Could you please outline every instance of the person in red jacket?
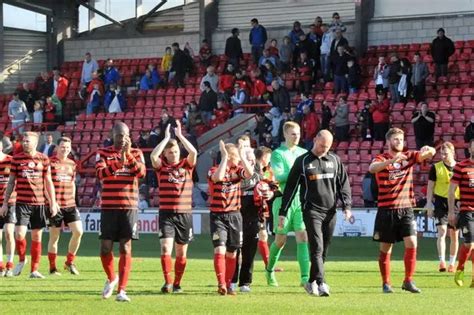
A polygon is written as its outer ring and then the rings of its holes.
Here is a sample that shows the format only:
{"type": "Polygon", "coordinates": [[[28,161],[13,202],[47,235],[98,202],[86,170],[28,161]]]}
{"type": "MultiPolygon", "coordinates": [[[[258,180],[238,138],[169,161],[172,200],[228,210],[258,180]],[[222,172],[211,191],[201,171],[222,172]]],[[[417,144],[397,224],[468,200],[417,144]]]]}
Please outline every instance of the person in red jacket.
{"type": "Polygon", "coordinates": [[[251,98],[252,102],[259,103],[263,103],[263,95],[267,92],[267,88],[265,83],[263,79],[262,78],[260,69],[257,68],[257,69],[251,71],[252,84],[253,82],[251,89],[251,98]]]}
{"type": "Polygon", "coordinates": [[[305,51],[300,53],[300,61],[298,62],[296,70],[300,81],[300,92],[305,93],[311,93],[312,85],[311,87],[312,77],[312,72],[313,66],[312,61],[308,59],[307,51],[306,53],[305,51]]]}
{"type": "Polygon", "coordinates": [[[233,86],[235,78],[234,73],[234,66],[230,63],[228,63],[226,68],[223,73],[219,76],[219,92],[224,93],[230,96],[232,94],[233,90],[233,86]]]}
{"type": "Polygon", "coordinates": [[[93,92],[94,88],[95,83],[96,84],[98,85],[98,89],[100,93],[100,95],[105,95],[104,92],[104,84],[102,80],[99,77],[98,73],[96,71],[92,73],[92,78],[93,78],[89,85],[88,84],[87,91],[88,95],[89,95],[93,92]]]}
{"type": "Polygon", "coordinates": [[[389,129],[390,121],[390,105],[389,101],[384,93],[378,93],[377,96],[377,100],[372,105],[369,110],[372,114],[374,130],[374,141],[385,141],[385,136],[389,129]]]}
{"type": "Polygon", "coordinates": [[[53,94],[57,96],[60,101],[61,99],[61,101],[66,97],[68,90],[69,81],[64,77],[60,75],[59,71],[55,71],[54,73],[53,80],[53,94]]]}
{"type": "Polygon", "coordinates": [[[320,123],[316,113],[310,110],[310,108],[307,104],[303,108],[303,115],[304,113],[303,119],[301,123],[303,134],[302,140],[303,138],[304,147],[309,150],[313,147],[313,141],[316,135],[320,128],[320,123]]]}

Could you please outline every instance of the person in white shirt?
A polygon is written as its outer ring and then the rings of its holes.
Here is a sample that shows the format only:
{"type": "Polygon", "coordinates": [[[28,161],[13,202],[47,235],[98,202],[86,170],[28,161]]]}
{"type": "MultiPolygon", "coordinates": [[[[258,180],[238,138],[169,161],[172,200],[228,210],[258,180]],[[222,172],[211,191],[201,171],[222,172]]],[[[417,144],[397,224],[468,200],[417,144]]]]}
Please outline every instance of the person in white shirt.
{"type": "Polygon", "coordinates": [[[200,90],[203,92],[205,89],[204,82],[208,81],[210,83],[211,87],[211,88],[214,92],[218,93],[218,86],[219,80],[218,76],[215,72],[215,68],[214,66],[210,66],[208,67],[207,68],[207,74],[201,79],[200,86],[200,90]]]}

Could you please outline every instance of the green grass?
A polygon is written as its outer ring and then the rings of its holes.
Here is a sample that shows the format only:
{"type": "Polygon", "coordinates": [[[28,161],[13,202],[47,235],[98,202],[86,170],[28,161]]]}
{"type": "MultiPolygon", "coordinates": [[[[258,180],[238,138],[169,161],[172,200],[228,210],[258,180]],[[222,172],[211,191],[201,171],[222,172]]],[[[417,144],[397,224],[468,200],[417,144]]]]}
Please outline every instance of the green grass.
{"type": "MultiPolygon", "coordinates": [[[[113,296],[110,300],[102,300],[100,295],[105,277],[97,254],[99,242],[96,235],[87,234],[84,238],[76,263],[82,274],[76,278],[66,273],[59,277],[48,277],[43,280],[31,280],[27,278],[27,272],[16,278],[0,278],[0,314],[39,313],[121,314],[166,313],[187,314],[191,313],[278,314],[319,313],[357,314],[392,313],[415,314],[439,314],[443,313],[458,314],[468,314],[472,308],[474,289],[469,289],[471,265],[467,264],[466,277],[467,287],[460,288],[455,286],[452,274],[439,274],[437,267],[434,239],[420,239],[416,283],[424,292],[419,295],[403,292],[399,288],[403,279],[402,243],[397,245],[393,255],[392,279],[396,292],[391,295],[382,295],[377,262],[377,245],[368,238],[336,238],[331,246],[327,264],[327,281],[331,287],[331,298],[309,297],[299,285],[298,267],[295,261],[294,239],[290,238],[289,243],[278,266],[283,267],[285,271],[276,275],[281,287],[272,288],[266,287],[261,258],[257,257],[251,294],[219,297],[216,292],[216,281],[213,269],[211,240],[208,236],[200,236],[190,245],[188,266],[182,285],[185,293],[178,295],[161,295],[160,290],[163,281],[159,256],[159,242],[157,236],[142,235],[140,241],[134,243],[134,254],[133,269],[128,288],[132,304],[116,303],[113,296]]],[[[47,257],[43,256],[40,271],[47,275],[47,257]]],[[[64,255],[67,239],[62,238],[59,253],[64,255]]],[[[63,263],[64,257],[60,256],[57,263],[63,263]]]]}

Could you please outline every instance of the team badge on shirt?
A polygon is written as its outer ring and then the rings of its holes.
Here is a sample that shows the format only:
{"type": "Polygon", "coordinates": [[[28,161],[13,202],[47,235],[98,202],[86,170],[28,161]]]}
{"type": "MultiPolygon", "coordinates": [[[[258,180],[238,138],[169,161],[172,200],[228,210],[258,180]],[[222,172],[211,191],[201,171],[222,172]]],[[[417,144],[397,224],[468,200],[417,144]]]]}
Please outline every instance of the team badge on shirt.
{"type": "Polygon", "coordinates": [[[29,169],[30,168],[34,168],[35,167],[35,163],[32,161],[31,160],[28,164],[29,169]]]}

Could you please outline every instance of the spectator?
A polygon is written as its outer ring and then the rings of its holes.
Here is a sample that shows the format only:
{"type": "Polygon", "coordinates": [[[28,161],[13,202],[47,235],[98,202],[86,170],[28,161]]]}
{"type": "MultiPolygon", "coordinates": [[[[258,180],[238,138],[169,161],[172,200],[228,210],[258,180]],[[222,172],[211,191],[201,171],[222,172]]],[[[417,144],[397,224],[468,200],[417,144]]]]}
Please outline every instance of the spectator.
{"type": "Polygon", "coordinates": [[[43,110],[42,101],[39,100],[35,102],[34,107],[33,118],[33,122],[35,125],[35,130],[38,130],[43,122],[43,110]]]}
{"type": "Polygon", "coordinates": [[[207,67],[210,65],[212,56],[211,49],[206,38],[202,42],[202,44],[199,51],[199,56],[200,62],[203,66],[207,67]]]}
{"type": "Polygon", "coordinates": [[[235,114],[243,113],[244,111],[242,107],[242,105],[247,104],[249,100],[249,96],[246,91],[240,84],[236,82],[234,85],[234,93],[231,98],[231,102],[234,113],[235,114]]]}
{"type": "Polygon", "coordinates": [[[151,79],[153,87],[153,89],[157,89],[161,83],[161,79],[159,73],[156,68],[155,65],[149,63],[147,67],[151,74],[151,79]]]}
{"type": "Polygon", "coordinates": [[[357,114],[358,124],[359,122],[360,134],[363,140],[372,140],[373,134],[373,121],[372,114],[370,110],[371,106],[371,101],[367,99],[364,103],[364,108],[357,114]]]}
{"type": "Polygon", "coordinates": [[[279,78],[277,70],[275,66],[269,61],[267,61],[262,69],[264,73],[264,79],[266,84],[269,85],[270,85],[273,80],[279,80],[280,84],[283,84],[283,81],[279,78]]]}
{"type": "MultiPolygon", "coordinates": [[[[474,139],[474,115],[472,115],[470,119],[470,124],[466,125],[465,133],[464,136],[464,140],[466,144],[469,144],[472,139],[474,139]]],[[[465,152],[466,159],[467,158],[471,157],[470,156],[469,150],[466,147],[465,152]]]]}
{"type": "Polygon", "coordinates": [[[93,78],[88,87],[87,90],[88,95],[90,95],[94,89],[94,86],[97,85],[101,96],[103,96],[105,93],[103,81],[100,78],[98,74],[98,72],[94,72],[92,76],[93,78]]]}
{"type": "Polygon", "coordinates": [[[266,62],[271,62],[271,63],[275,68],[277,65],[277,59],[273,56],[270,53],[269,49],[265,49],[263,50],[263,54],[260,58],[258,63],[259,67],[263,67],[266,62]]]}
{"type": "Polygon", "coordinates": [[[116,84],[116,86],[119,82],[121,77],[119,72],[115,66],[114,65],[113,60],[109,58],[106,62],[106,67],[104,71],[104,79],[105,89],[108,90],[111,84],[116,84]]]}
{"type": "Polygon", "coordinates": [[[48,72],[44,71],[43,71],[37,79],[36,77],[35,83],[37,95],[38,98],[42,98],[44,99],[49,96],[51,95],[51,91],[52,83],[50,78],[49,77],[48,72]]]}
{"type": "Polygon", "coordinates": [[[280,113],[286,111],[290,111],[290,98],[289,94],[287,90],[284,86],[281,86],[278,80],[274,79],[271,83],[272,89],[272,104],[273,106],[278,108],[280,112],[280,113]]]}
{"type": "Polygon", "coordinates": [[[271,133],[269,132],[264,134],[264,140],[259,144],[262,146],[269,148],[273,150],[277,148],[278,146],[273,143],[273,141],[271,133]]]}
{"type": "Polygon", "coordinates": [[[274,145],[279,145],[280,141],[280,135],[279,131],[280,131],[281,124],[283,120],[282,114],[278,107],[272,107],[269,112],[268,114],[268,118],[270,119],[272,123],[272,127],[271,131],[272,141],[274,145]]]}
{"type": "Polygon", "coordinates": [[[163,107],[161,114],[160,121],[158,124],[159,131],[159,135],[158,142],[160,142],[164,139],[165,131],[169,123],[171,127],[172,138],[174,138],[174,128],[178,127],[177,126],[175,117],[170,116],[167,109],[163,107]]]}
{"type": "Polygon", "coordinates": [[[277,39],[271,39],[270,44],[270,46],[268,48],[270,55],[271,56],[275,57],[278,60],[280,58],[279,54],[278,43],[277,39]]]}
{"type": "Polygon", "coordinates": [[[384,93],[384,94],[388,92],[389,83],[388,79],[389,73],[389,68],[385,61],[385,57],[384,56],[380,56],[378,62],[378,64],[375,69],[373,78],[377,87],[375,89],[377,94],[384,93]]]}
{"type": "Polygon", "coordinates": [[[263,95],[267,93],[267,87],[262,77],[259,68],[252,70],[251,75],[253,83],[251,87],[251,101],[257,103],[264,103],[263,96],[263,95]]]}
{"type": "Polygon", "coordinates": [[[362,194],[364,202],[364,207],[376,207],[376,196],[374,196],[374,189],[376,189],[375,176],[369,172],[367,172],[364,177],[362,183],[362,194]]]}
{"type": "Polygon", "coordinates": [[[328,28],[327,24],[322,24],[321,27],[322,34],[320,46],[320,62],[321,72],[325,82],[329,81],[330,58],[331,47],[333,39],[333,33],[328,28]]]}
{"type": "Polygon", "coordinates": [[[271,120],[267,118],[263,112],[260,112],[256,114],[256,119],[257,123],[255,128],[254,130],[254,134],[258,136],[258,141],[260,145],[262,145],[264,141],[265,135],[272,130],[272,124],[271,120]]]}
{"type": "Polygon", "coordinates": [[[397,55],[395,54],[394,53],[391,57],[391,62],[389,67],[388,80],[391,98],[390,100],[390,104],[392,105],[399,102],[400,100],[398,89],[398,86],[400,81],[401,75],[401,65],[397,55]]]}
{"type": "Polygon", "coordinates": [[[149,133],[145,131],[140,131],[140,135],[138,139],[137,144],[138,148],[148,148],[149,133]]]}
{"type": "Polygon", "coordinates": [[[343,46],[338,46],[336,55],[332,56],[331,61],[332,69],[334,77],[334,94],[343,93],[347,93],[348,91],[347,74],[348,76],[348,68],[347,63],[348,65],[349,56],[347,55],[343,46]]]}
{"type": "Polygon", "coordinates": [[[112,113],[116,113],[125,111],[126,103],[125,97],[120,87],[121,86],[116,86],[115,84],[111,84],[109,89],[106,93],[104,99],[104,107],[106,112],[112,113]]]}
{"type": "Polygon", "coordinates": [[[54,155],[56,149],[56,145],[53,142],[53,135],[50,133],[45,133],[44,136],[44,142],[41,146],[40,144],[38,151],[49,157],[53,156],[53,153],[54,155]]]}
{"type": "Polygon", "coordinates": [[[280,58],[280,67],[281,71],[285,73],[288,72],[291,68],[291,62],[293,58],[292,53],[292,49],[290,37],[286,36],[283,38],[283,42],[280,48],[279,52],[280,58]]]}
{"type": "Polygon", "coordinates": [[[250,93],[251,87],[251,81],[249,77],[247,76],[245,71],[243,70],[239,70],[235,72],[235,80],[234,84],[238,84],[248,93],[250,93]]]}
{"type": "Polygon", "coordinates": [[[311,23],[310,28],[310,32],[307,34],[306,39],[307,42],[310,43],[310,49],[308,52],[308,59],[312,60],[313,66],[314,78],[315,80],[318,76],[318,71],[321,69],[320,64],[320,51],[322,36],[317,32],[316,25],[311,23]]]}
{"type": "Polygon", "coordinates": [[[172,64],[172,58],[173,58],[172,54],[171,47],[166,47],[165,49],[165,53],[162,59],[161,64],[161,70],[164,72],[165,76],[164,80],[165,80],[164,84],[167,85],[169,80],[170,80],[170,72],[172,64]]]}
{"type": "Polygon", "coordinates": [[[175,87],[184,87],[184,80],[186,72],[188,69],[188,56],[179,48],[179,44],[175,42],[175,43],[172,44],[172,48],[174,52],[174,54],[172,58],[172,64],[171,69],[170,71],[174,72],[175,87]]]}
{"type": "Polygon", "coordinates": [[[413,116],[411,122],[413,123],[415,135],[416,146],[418,150],[425,146],[434,146],[434,138],[435,122],[436,116],[434,112],[428,110],[428,105],[423,101],[420,105],[420,110],[413,113],[413,116]]]}
{"type": "Polygon", "coordinates": [[[144,193],[139,193],[139,199],[138,208],[143,214],[145,210],[149,208],[148,202],[144,193]]]}
{"type": "Polygon", "coordinates": [[[331,121],[333,117],[333,114],[328,102],[327,101],[323,101],[321,111],[322,109],[322,118],[321,129],[329,130],[330,128],[331,121]]]}
{"type": "Polygon", "coordinates": [[[296,47],[300,39],[300,35],[305,35],[304,31],[301,28],[301,24],[299,21],[295,21],[293,24],[293,28],[290,32],[288,36],[289,36],[293,47],[296,47]]]}
{"type": "Polygon", "coordinates": [[[332,22],[329,27],[329,29],[333,32],[335,32],[339,29],[342,33],[346,32],[347,28],[346,27],[343,23],[340,18],[340,15],[336,12],[334,12],[332,16],[332,22]]]}
{"type": "Polygon", "coordinates": [[[319,16],[317,16],[314,22],[316,35],[317,33],[320,38],[323,36],[324,31],[322,29],[323,21],[321,17],[319,16]]]}
{"type": "Polygon", "coordinates": [[[186,123],[186,127],[189,133],[193,135],[195,135],[195,130],[196,126],[203,124],[203,121],[201,113],[197,107],[197,104],[193,101],[194,102],[190,102],[189,106],[188,119],[186,123]]]}
{"type": "Polygon", "coordinates": [[[432,42],[431,49],[431,53],[436,69],[436,79],[442,76],[447,76],[448,72],[448,67],[449,57],[453,55],[455,51],[455,46],[451,39],[445,36],[445,31],[443,28],[439,28],[437,32],[437,36],[432,42]]]}
{"type": "Polygon", "coordinates": [[[407,95],[410,93],[411,89],[411,80],[411,73],[412,69],[411,64],[407,58],[402,58],[400,61],[400,66],[401,72],[400,70],[401,75],[398,87],[399,98],[400,102],[404,103],[405,105],[407,102],[407,95]]]}
{"type": "Polygon", "coordinates": [[[218,89],[220,93],[224,93],[229,98],[232,92],[235,76],[233,64],[229,62],[226,67],[224,71],[219,77],[219,89],[218,89]]]}
{"type": "Polygon", "coordinates": [[[113,142],[112,129],[107,135],[106,139],[104,140],[103,145],[104,147],[108,147],[113,145],[113,142]]]}
{"type": "Polygon", "coordinates": [[[302,121],[304,114],[303,110],[304,106],[309,106],[310,110],[310,111],[314,112],[314,102],[311,98],[311,94],[309,93],[301,93],[301,100],[298,104],[295,109],[295,118],[298,123],[302,121]]]}
{"type": "Polygon", "coordinates": [[[240,37],[239,39],[240,32],[238,28],[233,28],[231,32],[232,32],[232,36],[228,37],[226,41],[225,50],[225,54],[228,58],[229,59],[229,63],[233,65],[234,69],[238,69],[240,66],[240,61],[243,55],[241,43],[240,37]]]}
{"type": "Polygon", "coordinates": [[[86,115],[90,115],[97,112],[100,107],[100,97],[101,99],[102,95],[100,92],[99,84],[95,83],[97,84],[91,85],[93,89],[90,94],[88,100],[86,111],[86,115]]]}
{"type": "Polygon", "coordinates": [[[373,126],[374,141],[385,141],[385,136],[389,129],[390,117],[390,105],[385,93],[378,93],[377,96],[377,100],[370,108],[372,115],[374,127],[373,126]]]}
{"type": "Polygon", "coordinates": [[[345,37],[343,37],[342,32],[340,28],[336,28],[336,30],[334,32],[335,35],[331,43],[330,52],[330,57],[335,56],[338,54],[338,47],[342,46],[344,49],[350,45],[345,37]]]}
{"type": "Polygon", "coordinates": [[[5,154],[9,154],[11,153],[13,148],[12,143],[9,137],[5,135],[4,131],[0,131],[0,140],[2,143],[2,148],[3,148],[2,152],[5,154]]]}
{"type": "Polygon", "coordinates": [[[229,105],[227,104],[223,98],[218,98],[217,103],[217,107],[214,111],[214,115],[219,123],[219,124],[223,123],[230,118],[231,112],[229,105]]]}
{"type": "Polygon", "coordinates": [[[420,102],[425,100],[425,92],[426,94],[425,83],[427,77],[428,77],[429,73],[427,65],[422,61],[420,53],[416,52],[414,56],[414,63],[412,69],[411,83],[413,88],[414,99],[417,104],[420,102]]]}
{"type": "Polygon", "coordinates": [[[142,77],[140,81],[140,90],[148,91],[153,89],[153,81],[151,72],[148,68],[145,70],[145,74],[142,77]]]}
{"type": "Polygon", "coordinates": [[[220,90],[218,89],[219,83],[219,78],[217,74],[215,72],[215,68],[214,66],[211,66],[207,67],[207,72],[205,76],[201,79],[200,86],[200,90],[203,92],[205,89],[204,82],[209,82],[210,86],[213,91],[217,93],[220,90]]]}
{"type": "Polygon", "coordinates": [[[340,142],[343,141],[349,141],[349,131],[350,127],[349,116],[349,108],[347,104],[347,100],[345,96],[341,95],[339,98],[339,102],[336,107],[334,115],[335,119],[335,139],[340,142]]]}
{"type": "Polygon", "coordinates": [[[11,121],[12,125],[13,132],[22,134],[24,129],[23,125],[29,121],[29,117],[27,109],[25,104],[19,97],[19,93],[14,91],[13,95],[13,99],[9,102],[8,109],[8,115],[11,121]]]}
{"type": "MultiPolygon", "coordinates": [[[[53,71],[53,91],[52,95],[56,95],[57,98],[62,102],[65,98],[67,94],[69,82],[66,78],[60,75],[59,71],[53,71]]],[[[96,77],[97,73],[98,72],[94,72],[96,77]]],[[[94,74],[93,73],[92,78],[94,78],[94,74]]],[[[94,79],[91,79],[91,83],[92,81],[94,79]]]]}
{"type": "Polygon", "coordinates": [[[254,17],[251,21],[252,30],[251,28],[249,36],[249,40],[251,47],[251,51],[253,58],[255,64],[258,64],[267,40],[267,33],[265,27],[259,24],[258,20],[254,17]]]}
{"type": "Polygon", "coordinates": [[[162,138],[161,134],[161,130],[159,125],[156,125],[150,132],[150,134],[148,140],[148,147],[153,148],[154,148],[159,144],[160,140],[160,138],[162,138]]]}
{"type": "Polygon", "coordinates": [[[199,104],[199,109],[201,113],[202,119],[204,123],[205,124],[209,126],[209,123],[212,117],[214,109],[216,108],[217,98],[217,93],[212,90],[211,85],[208,80],[203,82],[204,87],[204,91],[202,93],[200,97],[199,104]]]}
{"type": "Polygon", "coordinates": [[[320,127],[319,120],[315,112],[311,110],[309,106],[305,105],[303,109],[304,116],[301,125],[302,133],[302,138],[304,146],[307,150],[311,150],[313,146],[313,141],[320,127]]]}
{"type": "Polygon", "coordinates": [[[18,90],[20,100],[22,100],[25,104],[29,113],[32,114],[34,110],[34,107],[35,101],[38,97],[37,96],[37,92],[30,88],[30,87],[28,83],[23,83],[22,85],[22,89],[18,90]]]}
{"type": "Polygon", "coordinates": [[[90,52],[85,53],[85,59],[83,63],[81,75],[81,81],[82,89],[80,93],[80,95],[84,96],[86,90],[93,78],[92,74],[97,71],[99,70],[98,64],[96,60],[92,59],[90,52]]]}
{"type": "Polygon", "coordinates": [[[361,79],[361,70],[359,65],[356,61],[355,58],[349,58],[347,62],[348,71],[347,80],[349,90],[349,94],[353,94],[357,92],[359,88],[361,79]]]}
{"type": "Polygon", "coordinates": [[[300,34],[299,40],[294,47],[293,54],[293,65],[296,67],[299,60],[300,54],[303,52],[307,53],[308,59],[310,59],[313,54],[312,50],[313,48],[313,43],[309,40],[303,32],[302,34],[300,34]]]}
{"type": "Polygon", "coordinates": [[[311,93],[312,87],[312,78],[313,66],[312,61],[308,59],[308,54],[305,52],[301,52],[300,55],[300,60],[297,65],[297,69],[298,77],[300,81],[300,92],[308,94],[311,93]]]}

